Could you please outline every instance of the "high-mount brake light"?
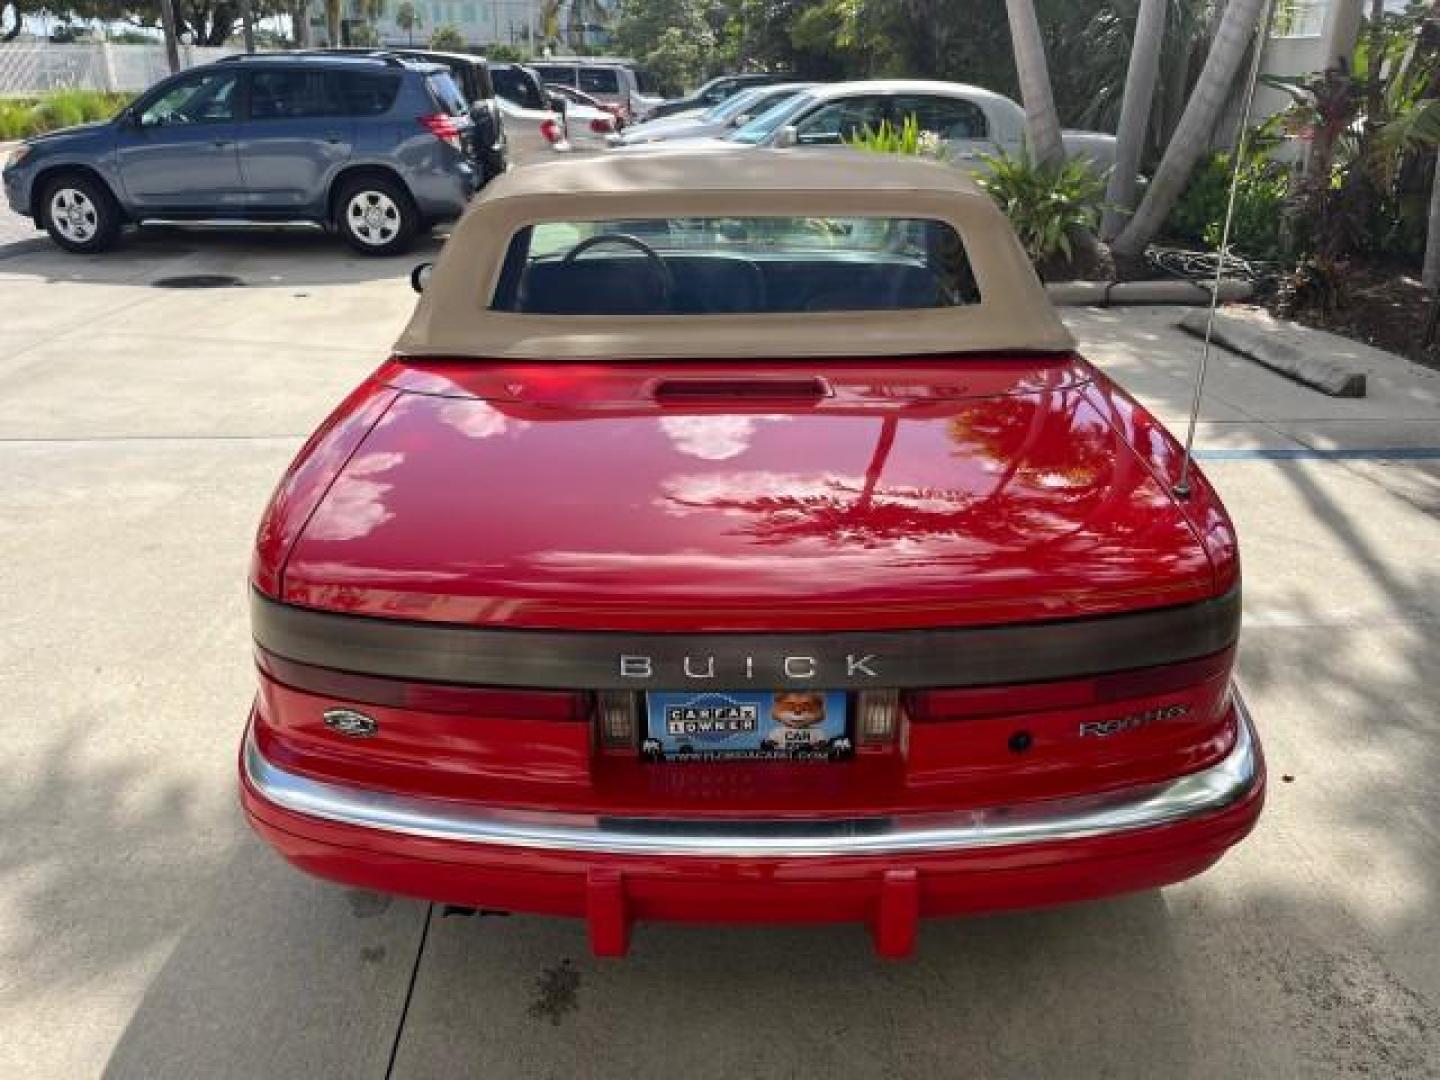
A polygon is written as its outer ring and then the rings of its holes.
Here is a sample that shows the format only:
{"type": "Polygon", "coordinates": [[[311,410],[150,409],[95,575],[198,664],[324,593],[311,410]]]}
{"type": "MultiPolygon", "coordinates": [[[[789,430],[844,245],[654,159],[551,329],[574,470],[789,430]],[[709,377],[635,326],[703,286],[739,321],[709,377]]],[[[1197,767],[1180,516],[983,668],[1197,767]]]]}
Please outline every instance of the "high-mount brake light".
{"type": "Polygon", "coordinates": [[[457,150],[462,149],[461,136],[461,127],[454,117],[443,113],[435,113],[421,116],[417,118],[419,123],[439,139],[457,150]]]}

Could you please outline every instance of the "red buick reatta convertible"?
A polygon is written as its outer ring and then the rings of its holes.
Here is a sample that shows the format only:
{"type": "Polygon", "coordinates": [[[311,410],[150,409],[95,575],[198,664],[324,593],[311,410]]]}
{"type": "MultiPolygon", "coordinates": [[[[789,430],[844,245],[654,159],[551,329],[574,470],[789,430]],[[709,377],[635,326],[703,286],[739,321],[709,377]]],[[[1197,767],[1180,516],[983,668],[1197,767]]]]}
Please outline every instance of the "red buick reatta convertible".
{"type": "Polygon", "coordinates": [[[1206,869],[1254,826],[1264,795],[1261,747],[1231,678],[1241,610],[1233,526],[1202,474],[1177,496],[1182,449],[1151,415],[1076,353],[1003,216],[957,169],[847,151],[755,151],[606,157],[536,166],[495,180],[456,227],[392,356],[319,428],[282,480],[259,530],[250,586],[260,687],[240,754],[243,803],[252,824],[291,863],[328,879],[457,905],[584,918],[596,953],[623,954],[634,922],[865,922],[885,956],[908,953],[922,917],[1051,904],[1170,884],[1206,869]]]}

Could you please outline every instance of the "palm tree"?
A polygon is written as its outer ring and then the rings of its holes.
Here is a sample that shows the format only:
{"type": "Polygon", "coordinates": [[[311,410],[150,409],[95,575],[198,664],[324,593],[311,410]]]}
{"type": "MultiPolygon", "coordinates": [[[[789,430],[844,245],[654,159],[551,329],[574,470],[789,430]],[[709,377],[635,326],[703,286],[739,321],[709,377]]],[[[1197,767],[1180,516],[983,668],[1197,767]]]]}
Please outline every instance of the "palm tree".
{"type": "Polygon", "coordinates": [[[295,47],[301,49],[308,49],[312,45],[309,18],[308,0],[295,0],[289,9],[292,23],[292,32],[295,47]]]}
{"type": "Polygon", "coordinates": [[[1026,118],[1026,137],[1030,158],[1038,164],[1057,164],[1065,158],[1059,120],[1054,101],[1042,36],[1033,0],[1006,0],[1006,4],[1017,71],[1026,118]]]}
{"type": "Polygon", "coordinates": [[[564,0],[540,0],[536,13],[538,24],[539,43],[541,47],[553,46],[559,43],[560,31],[560,15],[564,0]]]}
{"type": "Polygon", "coordinates": [[[325,0],[325,13],[327,25],[328,47],[333,49],[342,46],[341,37],[342,0],[325,0]]]}
{"type": "Polygon", "coordinates": [[[176,12],[173,0],[160,0],[159,4],[168,66],[172,74],[180,71],[180,63],[178,45],[176,12]]]}
{"type": "Polygon", "coordinates": [[[1117,255],[1137,259],[1159,229],[1185,187],[1196,161],[1208,149],[1213,131],[1226,104],[1235,76],[1251,42],[1262,7],[1268,10],[1268,0],[1229,0],[1197,83],[1162,158],[1161,163],[1135,215],[1111,245],[1117,255]]]}
{"type": "Polygon", "coordinates": [[[1137,176],[1151,113],[1164,35],[1167,0],[1140,0],[1135,30],[1133,37],[1117,134],[1116,161],[1109,178],[1101,234],[1107,241],[1118,234],[1135,202],[1137,176]]]}
{"type": "Polygon", "coordinates": [[[397,6],[395,20],[398,28],[406,32],[408,44],[414,45],[414,31],[421,23],[421,18],[416,5],[409,0],[405,0],[397,6]]]}

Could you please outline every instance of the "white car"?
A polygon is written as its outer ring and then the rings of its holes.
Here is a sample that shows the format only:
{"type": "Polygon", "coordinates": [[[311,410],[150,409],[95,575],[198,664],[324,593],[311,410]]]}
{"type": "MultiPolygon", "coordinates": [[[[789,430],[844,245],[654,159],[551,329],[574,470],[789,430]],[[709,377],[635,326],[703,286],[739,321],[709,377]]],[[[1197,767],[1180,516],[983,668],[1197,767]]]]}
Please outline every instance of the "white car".
{"type": "MultiPolygon", "coordinates": [[[[1004,96],[979,87],[949,82],[909,80],[871,80],[818,86],[790,98],[720,139],[685,139],[678,142],[690,147],[736,145],[803,148],[840,145],[886,120],[897,127],[913,115],[922,131],[938,134],[949,160],[963,167],[976,167],[982,154],[1018,153],[1023,146],[1024,114],[1022,107],[1004,96]]],[[[1067,131],[1062,134],[1070,156],[1087,156],[1102,171],[1114,163],[1114,136],[1105,133],[1067,131]]]]}
{"type": "Polygon", "coordinates": [[[513,167],[551,158],[555,153],[568,153],[571,149],[565,114],[556,109],[537,74],[524,65],[496,63],[489,66],[504,124],[507,143],[508,163],[513,167]]]}
{"type": "Polygon", "coordinates": [[[678,138],[711,137],[722,136],[818,84],[811,83],[789,83],[755,87],[741,92],[707,109],[675,114],[632,126],[610,140],[612,145],[623,146],[660,142],[678,138]]]}
{"type": "Polygon", "coordinates": [[[573,150],[597,151],[605,148],[616,136],[622,123],[618,115],[620,106],[607,105],[587,94],[564,85],[545,83],[546,91],[565,100],[565,127],[573,150]]]}

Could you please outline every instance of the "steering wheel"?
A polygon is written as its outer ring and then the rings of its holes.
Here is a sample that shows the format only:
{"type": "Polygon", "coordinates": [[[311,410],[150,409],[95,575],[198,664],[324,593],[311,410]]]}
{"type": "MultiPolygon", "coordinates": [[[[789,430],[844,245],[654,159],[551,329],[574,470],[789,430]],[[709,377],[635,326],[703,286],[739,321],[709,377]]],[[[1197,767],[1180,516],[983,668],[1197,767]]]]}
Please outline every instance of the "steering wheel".
{"type": "Polygon", "coordinates": [[[585,252],[604,243],[616,243],[634,248],[642,254],[653,268],[660,283],[661,303],[668,310],[675,285],[671,270],[662,257],[650,246],[636,236],[620,233],[602,233],[584,239],[571,248],[561,259],[561,265],[569,265],[585,252]]]}

